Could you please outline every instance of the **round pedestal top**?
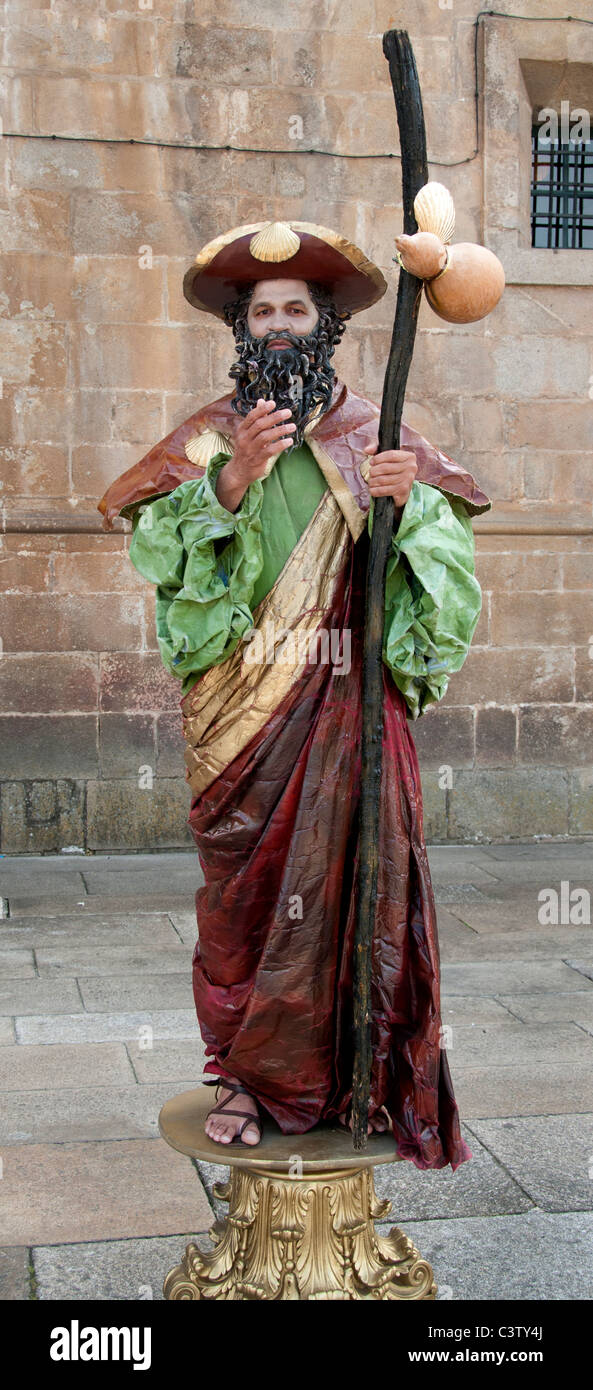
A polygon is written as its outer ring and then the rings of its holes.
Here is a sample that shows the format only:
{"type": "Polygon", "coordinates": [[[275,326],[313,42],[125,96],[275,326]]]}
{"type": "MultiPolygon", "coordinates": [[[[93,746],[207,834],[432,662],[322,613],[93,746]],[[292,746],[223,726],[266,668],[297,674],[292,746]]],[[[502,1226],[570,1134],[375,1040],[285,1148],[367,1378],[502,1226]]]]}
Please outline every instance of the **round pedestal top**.
{"type": "Polygon", "coordinates": [[[206,1116],[215,1103],[215,1088],[203,1086],[174,1096],[164,1104],[159,1116],[159,1126],[162,1136],[171,1147],[194,1158],[214,1164],[250,1166],[287,1172],[296,1176],[303,1172],[358,1168],[399,1161],[392,1133],[370,1135],[365,1150],[359,1153],[354,1150],[350,1132],[337,1125],[321,1125],[303,1134],[283,1134],[270,1119],[264,1121],[263,1137],[259,1145],[251,1146],[240,1143],[221,1145],[208,1138],[204,1129],[206,1116]]]}

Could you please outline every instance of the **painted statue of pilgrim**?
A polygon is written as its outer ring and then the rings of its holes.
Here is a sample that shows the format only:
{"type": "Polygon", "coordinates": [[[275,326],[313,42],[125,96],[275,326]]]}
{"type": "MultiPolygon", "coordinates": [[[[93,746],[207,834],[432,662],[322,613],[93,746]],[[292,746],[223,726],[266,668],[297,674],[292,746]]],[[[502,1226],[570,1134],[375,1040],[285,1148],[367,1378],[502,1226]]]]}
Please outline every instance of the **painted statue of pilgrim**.
{"type": "Polygon", "coordinates": [[[233,391],[201,407],[109,488],[100,505],[108,527],[119,514],[133,519],[130,560],[156,588],[157,634],[163,663],[181,682],[187,777],[193,795],[189,820],[205,878],[196,895],[199,938],[193,958],[194,997],[207,1057],[205,1071],[219,1086],[205,1129],[216,1143],[258,1145],[263,1117],[271,1117],[284,1133],[302,1133],[324,1121],[349,1123],[353,1056],[352,957],[357,867],[361,729],[361,659],[368,525],[374,497],[390,494],[404,511],[387,569],[384,604],[384,729],[378,898],[373,955],[371,1129],[392,1128],[399,1154],[422,1168],[456,1167],[472,1155],[462,1138],[441,1027],[438,942],[434,900],[423,834],[421,783],[410,723],[445,694],[450,677],[464,662],[480,611],[471,518],[491,505],[470,474],[404,423],[400,449],[377,453],[379,407],[335,377],[331,359],[351,316],[373,305],[388,288],[380,270],[340,234],[312,224],[295,222],[240,226],[208,243],[184,277],[184,295],[197,310],[223,320],[234,335],[233,391]]]}

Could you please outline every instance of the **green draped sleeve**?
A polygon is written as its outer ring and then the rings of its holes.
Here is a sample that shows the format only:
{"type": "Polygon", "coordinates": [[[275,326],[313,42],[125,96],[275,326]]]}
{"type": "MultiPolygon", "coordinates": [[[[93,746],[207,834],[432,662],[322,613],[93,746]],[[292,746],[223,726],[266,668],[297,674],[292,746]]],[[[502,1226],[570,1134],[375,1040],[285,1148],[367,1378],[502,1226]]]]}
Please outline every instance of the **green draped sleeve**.
{"type": "Polygon", "coordinates": [[[198,675],[229,657],[253,623],[251,599],[263,562],[260,516],[263,492],[261,480],[251,482],[236,513],[223,508],[216,495],[216,477],[229,456],[218,454],[211,460],[203,477],[183,482],[178,488],[144,507],[136,519],[129,555],[136,569],[156,586],[156,636],[164,666],[191,685],[198,675]]]}
{"type": "Polygon", "coordinates": [[[422,714],[428,705],[441,699],[446,692],[450,675],[460,669],[466,657],[481,609],[481,591],[474,572],[474,538],[470,519],[461,501],[450,500],[430,485],[414,482],[397,534],[393,539],[386,575],[383,657],[414,718],[422,714]]]}

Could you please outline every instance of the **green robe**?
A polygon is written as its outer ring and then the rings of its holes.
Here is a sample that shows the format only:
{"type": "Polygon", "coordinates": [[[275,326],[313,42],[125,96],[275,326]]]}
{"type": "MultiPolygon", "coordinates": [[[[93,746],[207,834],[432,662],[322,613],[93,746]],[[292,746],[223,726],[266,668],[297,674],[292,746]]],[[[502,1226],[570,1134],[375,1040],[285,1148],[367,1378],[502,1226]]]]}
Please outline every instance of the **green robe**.
{"type": "MultiPolygon", "coordinates": [[[[129,556],[140,573],[156,585],[157,639],[164,665],[183,681],[184,695],[202,673],[227,659],[253,626],[253,611],[271,589],[328,486],[308,445],[281,454],[268,477],[250,484],[235,514],[228,511],[216,498],[216,477],[229,456],[220,454],[210,461],[203,478],[183,482],[175,491],[145,506],[137,516],[129,556]]],[[[465,659],[480,612],[481,594],[474,572],[474,543],[471,522],[462,501],[451,501],[429,484],[414,483],[393,543],[386,576],[383,656],[413,718],[445,694],[451,673],[459,669],[465,659]]]]}

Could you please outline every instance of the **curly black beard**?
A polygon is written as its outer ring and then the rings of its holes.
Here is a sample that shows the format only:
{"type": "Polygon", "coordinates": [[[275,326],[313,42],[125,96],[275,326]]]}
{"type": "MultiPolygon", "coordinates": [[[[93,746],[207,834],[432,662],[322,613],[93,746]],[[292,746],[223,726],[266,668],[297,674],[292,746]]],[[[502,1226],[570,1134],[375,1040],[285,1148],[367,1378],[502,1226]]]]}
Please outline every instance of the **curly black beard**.
{"type": "Polygon", "coordinates": [[[241,290],[237,298],[224,306],[225,323],[232,328],[238,349],[238,359],[231,368],[229,374],[236,384],[232,407],[240,416],[246,416],[260,398],[274,399],[277,409],[290,408],[296,428],[293,438],[295,447],[303,441],[305,427],[318,405],[325,411],[331,401],[335,377],[330,361],[345,329],[349,313],[339,314],[328,291],[316,282],[308,282],[308,289],[319,315],[315,328],[308,335],[295,335],[283,329],[281,335],[291,346],[285,349],[270,349],[269,343],[279,336],[278,330],[272,331],[261,338],[254,338],[248,327],[247,316],[255,281],[241,290]]]}

